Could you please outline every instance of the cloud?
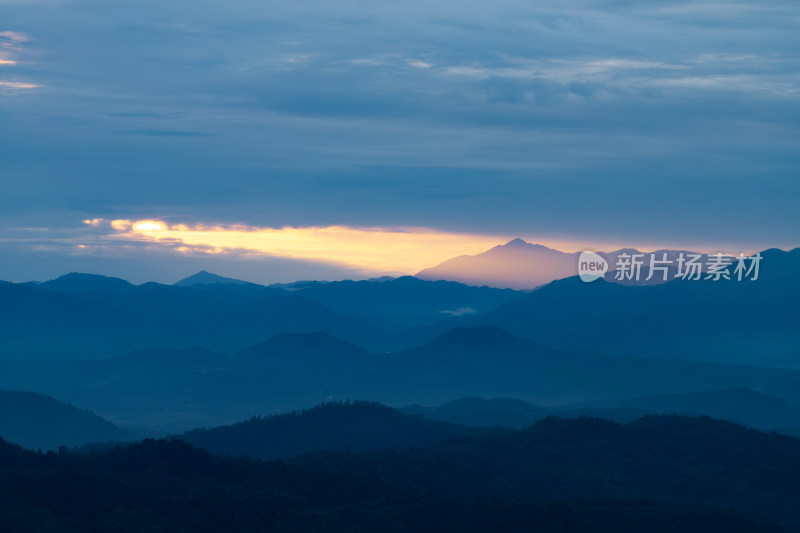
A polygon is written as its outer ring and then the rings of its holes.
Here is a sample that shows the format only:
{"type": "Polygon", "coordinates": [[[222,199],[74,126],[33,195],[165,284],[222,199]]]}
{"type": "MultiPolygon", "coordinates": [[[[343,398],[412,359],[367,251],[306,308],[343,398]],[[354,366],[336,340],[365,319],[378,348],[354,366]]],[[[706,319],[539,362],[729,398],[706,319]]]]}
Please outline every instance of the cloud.
{"type": "Polygon", "coordinates": [[[438,312],[452,317],[459,317],[468,315],[473,314],[477,312],[475,309],[467,307],[457,308],[459,309],[449,310],[442,310],[438,312]]]}
{"type": "Polygon", "coordinates": [[[25,82],[0,81],[0,88],[17,89],[31,89],[43,87],[44,86],[31,83],[25,82]]]}
{"type": "MultiPolygon", "coordinates": [[[[21,64],[16,59],[16,55],[22,50],[20,44],[31,40],[27,34],[15,31],[0,31],[0,66],[9,67],[15,66],[21,64]]],[[[14,90],[25,89],[32,89],[42,87],[42,85],[24,81],[20,81],[0,80],[0,89],[10,89],[14,90]]]]}
{"type": "MultiPolygon", "coordinates": [[[[220,274],[263,283],[289,282],[301,279],[364,279],[382,275],[412,274],[454,256],[478,253],[509,240],[511,236],[449,231],[433,228],[341,226],[269,227],[244,224],[221,224],[174,222],[168,217],[113,219],[97,217],[84,219],[80,225],[62,220],[61,216],[48,212],[29,220],[6,214],[0,215],[0,279],[15,281],[45,280],[73,271],[117,276],[137,282],[157,281],[170,283],[203,269],[220,274]]],[[[682,249],[687,242],[573,241],[543,238],[522,234],[528,242],[536,242],[565,251],[634,247],[641,250],[682,249]]],[[[690,247],[700,250],[738,249],[723,242],[690,247]]],[[[468,309],[441,310],[442,314],[468,314],[468,309]]],[[[793,247],[774,242],[786,249],[793,247]]]]}
{"type": "Polygon", "coordinates": [[[141,135],[155,137],[205,137],[210,136],[209,134],[200,132],[173,130],[143,129],[136,130],[120,131],[119,134],[126,135],[141,135]]]}
{"type": "Polygon", "coordinates": [[[15,46],[20,43],[26,42],[30,40],[30,37],[26,34],[22,32],[8,31],[0,31],[0,47],[4,47],[9,48],[15,46]]]}
{"type": "Polygon", "coordinates": [[[794,1],[680,2],[553,1],[364,3],[354,1],[285,3],[157,1],[92,3],[74,2],[1,2],[0,20],[15,22],[2,37],[5,64],[1,66],[4,100],[0,141],[4,149],[0,185],[0,212],[29,214],[67,209],[74,220],[100,216],[110,220],[139,220],[166,214],[191,226],[206,220],[241,221],[251,227],[422,227],[463,234],[536,235],[590,241],[609,234],[619,241],[655,239],[764,242],[794,240],[800,223],[797,145],[800,139],[797,117],[798,71],[796,26],[800,5],[794,1]]]}
{"type": "MultiPolygon", "coordinates": [[[[323,227],[291,227],[271,228],[242,225],[169,224],[160,220],[111,220],[107,225],[113,231],[104,237],[117,242],[128,241],[158,243],[182,253],[223,254],[230,253],[263,255],[326,262],[376,273],[409,274],[458,255],[478,253],[503,242],[503,237],[446,232],[425,228],[412,227],[400,228],[333,226],[323,227]]],[[[84,221],[87,225],[98,226],[97,219],[84,221]]]]}
{"type": "MultiPolygon", "coordinates": [[[[638,91],[644,88],[696,89],[705,91],[754,92],[790,95],[800,92],[800,76],[793,74],[777,74],[759,71],[770,62],[755,55],[733,57],[722,54],[703,54],[696,57],[684,58],[679,62],[671,63],[615,58],[576,60],[554,59],[544,60],[521,58],[509,59],[506,66],[469,65],[445,67],[440,70],[441,75],[484,80],[492,78],[519,80],[537,80],[556,83],[566,87],[576,83],[591,83],[601,87],[638,91]],[[728,69],[731,62],[737,62],[741,66],[748,64],[745,75],[740,67],[736,74],[718,72],[723,68],[728,69]]],[[[630,98],[630,94],[619,93],[619,97],[630,98]]]]}

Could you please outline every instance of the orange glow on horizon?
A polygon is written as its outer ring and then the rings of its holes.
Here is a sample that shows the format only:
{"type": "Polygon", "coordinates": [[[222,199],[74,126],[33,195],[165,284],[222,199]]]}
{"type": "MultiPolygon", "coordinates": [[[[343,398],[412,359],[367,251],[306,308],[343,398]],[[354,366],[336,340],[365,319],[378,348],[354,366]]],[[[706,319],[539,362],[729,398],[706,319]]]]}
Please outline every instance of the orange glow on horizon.
{"type": "Polygon", "coordinates": [[[424,228],[370,228],[342,226],[269,228],[241,225],[219,226],[174,224],[170,225],[158,220],[115,220],[108,222],[114,238],[155,242],[171,246],[177,253],[206,253],[217,254],[237,252],[328,262],[365,270],[389,273],[413,273],[458,255],[479,253],[504,241],[503,237],[445,232],[424,228]]]}
{"type": "MultiPolygon", "coordinates": [[[[171,224],[157,219],[130,220],[93,218],[84,220],[83,224],[109,233],[101,237],[106,241],[138,241],[166,247],[179,254],[237,254],[248,257],[267,256],[291,258],[334,264],[376,274],[397,275],[412,274],[458,256],[480,254],[517,236],[451,232],[421,227],[376,227],[326,226],[274,228],[244,225],[171,224]]],[[[591,246],[576,240],[523,238],[531,244],[539,244],[564,252],[576,252],[585,250],[612,251],[622,248],[635,248],[642,252],[650,252],[659,249],[688,249],[674,246],[637,246],[634,242],[625,245],[593,242],[591,246]]],[[[706,247],[692,247],[693,251],[704,253],[719,251],[706,247]]]]}

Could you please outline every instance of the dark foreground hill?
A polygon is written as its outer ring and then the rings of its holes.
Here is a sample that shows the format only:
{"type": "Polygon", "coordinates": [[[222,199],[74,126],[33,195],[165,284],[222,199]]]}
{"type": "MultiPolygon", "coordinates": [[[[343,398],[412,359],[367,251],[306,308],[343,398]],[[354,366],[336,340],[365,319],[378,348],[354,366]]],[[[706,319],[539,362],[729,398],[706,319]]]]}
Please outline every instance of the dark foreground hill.
{"type": "Polygon", "coordinates": [[[289,461],[263,462],[214,456],[178,440],[150,441],[94,454],[36,454],[0,441],[0,529],[7,531],[382,531],[506,531],[652,533],[716,533],[796,531],[800,528],[800,440],[751,430],[729,423],[701,418],[652,416],[624,425],[593,419],[546,419],[526,430],[503,435],[460,437],[414,450],[310,454],[289,461]]]}
{"type": "Polygon", "coordinates": [[[387,449],[404,449],[426,445],[457,436],[473,436],[487,433],[478,429],[427,419],[420,416],[409,416],[381,404],[365,402],[323,404],[312,409],[264,418],[254,418],[248,421],[227,426],[191,431],[183,434],[178,438],[214,453],[265,459],[283,458],[314,451],[363,451],[387,449]]]}
{"type": "Polygon", "coordinates": [[[127,440],[126,434],[112,423],[87,410],[83,410],[61,402],[49,396],[32,392],[0,390],[0,437],[30,449],[56,450],[62,445],[70,447],[98,441],[127,440]]]}

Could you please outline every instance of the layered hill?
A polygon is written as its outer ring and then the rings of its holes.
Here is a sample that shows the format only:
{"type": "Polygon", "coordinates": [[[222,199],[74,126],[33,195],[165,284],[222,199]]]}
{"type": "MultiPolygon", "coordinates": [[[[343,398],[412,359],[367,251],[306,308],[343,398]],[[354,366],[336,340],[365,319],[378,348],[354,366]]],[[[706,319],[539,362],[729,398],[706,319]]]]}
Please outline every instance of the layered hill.
{"type": "Polygon", "coordinates": [[[344,338],[366,343],[377,342],[383,337],[380,329],[352,316],[339,313],[320,303],[300,295],[256,285],[250,286],[214,284],[185,287],[149,283],[137,286],[120,285],[119,280],[72,275],[41,285],[0,283],[0,350],[5,358],[109,357],[144,348],[200,346],[221,351],[237,350],[279,333],[301,333],[324,331],[344,338]]]}
{"type": "Polygon", "coordinates": [[[549,416],[568,418],[590,416],[620,422],[629,422],[648,414],[666,414],[703,415],[739,423],[762,430],[775,431],[796,436],[800,435],[800,406],[744,387],[694,392],[655,394],[619,400],[588,402],[577,405],[541,406],[510,398],[464,398],[436,406],[423,406],[415,405],[402,408],[402,413],[419,415],[436,420],[471,426],[499,426],[523,428],[549,416]]]}
{"type": "Polygon", "coordinates": [[[0,390],[0,437],[23,447],[32,449],[55,450],[61,446],[74,447],[97,441],[114,441],[129,440],[128,436],[112,423],[89,411],[76,408],[46,395],[23,391],[0,390]]]}
{"type": "Polygon", "coordinates": [[[570,350],[590,350],[595,352],[766,366],[800,367],[800,328],[800,308],[796,304],[800,283],[796,273],[800,267],[800,248],[789,252],[770,250],[763,252],[758,280],[685,281],[677,280],[654,286],[626,286],[601,280],[586,284],[576,277],[559,280],[512,301],[502,304],[482,316],[447,319],[430,332],[444,331],[455,326],[493,325],[552,347],[570,350]]]}
{"type": "Polygon", "coordinates": [[[295,410],[322,402],[352,399],[376,401],[391,405],[438,405],[464,397],[513,397],[537,405],[561,405],[581,402],[618,401],[656,394],[685,394],[727,389],[750,389],[800,405],[800,371],[612,355],[552,349],[492,326],[453,329],[417,348],[391,353],[372,353],[356,345],[322,333],[280,335],[233,354],[222,354],[200,348],[143,350],[109,360],[54,361],[45,366],[37,361],[0,361],[0,387],[33,389],[93,410],[125,427],[147,427],[174,433],[201,426],[217,426],[256,416],[295,410]]]}
{"type": "Polygon", "coordinates": [[[232,425],[192,431],[179,435],[180,439],[217,454],[267,459],[285,458],[314,451],[350,451],[354,452],[387,449],[401,450],[430,444],[457,436],[472,436],[487,433],[473,428],[433,420],[419,416],[410,416],[380,404],[365,402],[323,404],[312,409],[267,417],[259,417],[232,425]]]}

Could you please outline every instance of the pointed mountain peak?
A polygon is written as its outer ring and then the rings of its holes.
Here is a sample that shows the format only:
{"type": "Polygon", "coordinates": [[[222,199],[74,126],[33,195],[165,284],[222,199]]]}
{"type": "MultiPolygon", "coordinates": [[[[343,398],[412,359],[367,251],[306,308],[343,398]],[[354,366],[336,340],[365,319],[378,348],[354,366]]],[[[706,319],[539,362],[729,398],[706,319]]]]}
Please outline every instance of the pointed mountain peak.
{"type": "Polygon", "coordinates": [[[516,238],[502,245],[499,245],[484,253],[489,253],[493,251],[514,252],[520,251],[524,253],[533,252],[541,252],[568,255],[563,252],[540,244],[532,243],[526,241],[520,238],[516,238]]]}
{"type": "Polygon", "coordinates": [[[224,284],[247,285],[252,284],[249,282],[237,279],[220,276],[209,272],[205,270],[201,270],[200,272],[176,282],[174,285],[183,287],[196,285],[215,284],[224,284]]]}
{"type": "Polygon", "coordinates": [[[415,277],[428,281],[445,280],[454,281],[470,285],[520,289],[531,289],[554,280],[570,276],[576,273],[575,254],[567,253],[539,244],[532,244],[520,238],[516,238],[504,244],[496,246],[480,254],[459,256],[417,273],[415,277]]]}
{"type": "Polygon", "coordinates": [[[515,238],[510,241],[502,245],[499,245],[498,248],[509,249],[525,249],[554,250],[543,245],[528,242],[521,238],[515,238]]]}

